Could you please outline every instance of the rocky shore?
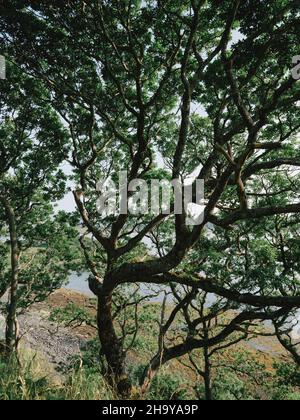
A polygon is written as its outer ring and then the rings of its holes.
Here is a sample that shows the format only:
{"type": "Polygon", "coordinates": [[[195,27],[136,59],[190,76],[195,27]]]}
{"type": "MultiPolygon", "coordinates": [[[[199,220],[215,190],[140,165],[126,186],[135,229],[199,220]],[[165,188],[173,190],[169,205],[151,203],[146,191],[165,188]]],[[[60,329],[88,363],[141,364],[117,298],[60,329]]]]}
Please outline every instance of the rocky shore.
{"type": "MultiPolygon", "coordinates": [[[[39,359],[47,369],[46,369],[56,381],[62,378],[58,372],[64,367],[68,365],[73,356],[80,355],[82,347],[91,339],[95,336],[95,330],[87,326],[75,328],[66,328],[50,320],[50,314],[53,309],[62,308],[71,303],[82,306],[86,306],[93,310],[90,297],[84,294],[64,289],[60,289],[51,295],[45,302],[35,304],[28,310],[18,318],[20,333],[21,334],[20,347],[26,354],[39,359]]],[[[4,331],[5,322],[4,317],[0,314],[0,339],[4,339],[4,331]]]]}
{"type": "MultiPolygon", "coordinates": [[[[46,368],[47,372],[57,380],[62,382],[63,378],[60,373],[62,367],[67,366],[73,357],[80,354],[85,344],[96,336],[96,330],[90,326],[82,325],[75,328],[62,326],[57,323],[50,320],[51,311],[58,308],[64,308],[69,304],[73,304],[88,310],[92,315],[96,313],[95,302],[91,297],[85,294],[70,290],[64,289],[60,289],[52,294],[45,302],[35,304],[27,311],[23,314],[19,316],[19,321],[20,333],[22,337],[20,342],[21,348],[40,360],[46,368]]],[[[274,337],[259,337],[259,338],[245,342],[241,345],[249,350],[258,354],[261,361],[263,361],[267,366],[271,367],[275,358],[276,359],[287,356],[278,342],[274,337]]],[[[0,315],[0,338],[4,333],[4,318],[0,315]]]]}

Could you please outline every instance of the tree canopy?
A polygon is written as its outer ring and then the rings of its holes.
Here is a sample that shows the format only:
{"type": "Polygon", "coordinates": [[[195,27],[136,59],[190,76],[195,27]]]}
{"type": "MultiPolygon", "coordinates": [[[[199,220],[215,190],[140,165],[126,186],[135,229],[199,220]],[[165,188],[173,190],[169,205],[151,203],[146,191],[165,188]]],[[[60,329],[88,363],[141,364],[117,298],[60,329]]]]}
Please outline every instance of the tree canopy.
{"type": "MultiPolygon", "coordinates": [[[[28,80],[37,80],[39,93],[47,96],[46,105],[42,117],[36,109],[34,130],[42,129],[43,135],[36,137],[54,144],[61,132],[68,143],[67,157],[64,141],[57,147],[74,170],[74,198],[85,230],[81,238],[81,244],[90,273],[90,287],[98,299],[98,327],[102,350],[106,357],[109,372],[120,393],[125,394],[132,388],[126,373],[122,341],[118,339],[112,314],[112,299],[118,288],[125,283],[157,284],[187,290],[177,306],[177,312],[192,303],[198,292],[213,293],[226,300],[240,313],[208,342],[214,346],[247,323],[257,320],[280,321],[299,308],[299,165],[300,94],[298,81],[292,76],[293,56],[297,55],[300,33],[298,1],[289,0],[263,1],[234,0],[144,1],[125,0],[107,1],[33,1],[17,0],[1,6],[0,37],[6,56],[28,80]],[[204,180],[205,192],[203,222],[189,227],[186,213],[171,215],[98,215],[96,182],[109,176],[116,180],[120,170],[128,170],[128,182],[135,179],[185,178],[198,167],[197,178],[204,180]],[[149,237],[157,246],[154,255],[149,248],[149,237]],[[57,129],[57,118],[63,126],[57,129]]],[[[165,343],[159,364],[207,345],[207,340],[188,335],[186,339],[169,347],[165,343]]],[[[1,131],[4,135],[11,122],[7,121],[1,131]]],[[[42,148],[37,149],[49,161],[42,148]]],[[[150,363],[149,370],[157,368],[150,363]]]]}

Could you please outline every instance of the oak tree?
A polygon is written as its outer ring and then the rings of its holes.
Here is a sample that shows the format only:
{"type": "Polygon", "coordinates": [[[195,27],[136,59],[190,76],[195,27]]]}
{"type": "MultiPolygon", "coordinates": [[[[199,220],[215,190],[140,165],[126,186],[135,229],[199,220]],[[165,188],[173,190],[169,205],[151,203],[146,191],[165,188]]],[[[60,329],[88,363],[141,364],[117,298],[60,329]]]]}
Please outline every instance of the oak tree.
{"type": "MultiPolygon", "coordinates": [[[[222,340],[242,322],[279,317],[300,306],[299,287],[291,272],[294,263],[286,253],[286,242],[295,249],[298,238],[300,204],[298,183],[299,151],[299,85],[291,73],[292,59],[297,53],[300,31],[298,2],[293,0],[260,1],[236,0],[167,0],[163,2],[127,0],[105,1],[99,0],[58,2],[17,0],[1,6],[1,39],[8,53],[25,72],[37,78],[49,92],[49,104],[60,116],[69,132],[71,152],[68,160],[76,172],[75,202],[86,230],[94,239],[95,252],[84,252],[91,272],[90,287],[98,299],[98,320],[99,338],[114,382],[121,394],[129,393],[131,386],[126,370],[122,341],[117,336],[112,315],[112,300],[117,288],[126,283],[173,284],[213,293],[251,308],[237,317],[214,341],[222,340]],[[119,170],[128,170],[128,180],[158,178],[163,175],[159,164],[164,159],[172,179],[185,177],[201,165],[197,178],[205,181],[204,220],[196,226],[188,226],[186,213],[168,216],[162,213],[154,215],[98,215],[96,183],[107,175],[116,180],[119,170]],[[273,284],[272,273],[267,273],[265,285],[257,284],[257,272],[251,269],[251,259],[247,262],[247,246],[260,248],[259,227],[268,226],[267,239],[275,237],[281,256],[276,265],[282,274],[273,284]],[[137,260],[131,258],[131,253],[159,225],[168,222],[172,226],[167,253],[137,260]],[[247,275],[244,271],[238,284],[228,272],[225,278],[209,275],[210,263],[226,260],[230,251],[236,270],[248,263],[247,275]],[[218,253],[209,255],[203,263],[201,255],[215,239],[221,242],[218,253]],[[194,251],[199,252],[199,269],[191,273],[186,263],[194,251]],[[99,248],[106,253],[105,271],[96,256],[99,248]],[[244,236],[241,245],[232,242],[240,233],[244,236]],[[280,226],[275,225],[280,215],[280,226]]],[[[164,360],[180,356],[206,342],[189,336],[186,341],[163,351],[164,360]]],[[[262,252],[262,266],[268,269],[262,252]]]]}

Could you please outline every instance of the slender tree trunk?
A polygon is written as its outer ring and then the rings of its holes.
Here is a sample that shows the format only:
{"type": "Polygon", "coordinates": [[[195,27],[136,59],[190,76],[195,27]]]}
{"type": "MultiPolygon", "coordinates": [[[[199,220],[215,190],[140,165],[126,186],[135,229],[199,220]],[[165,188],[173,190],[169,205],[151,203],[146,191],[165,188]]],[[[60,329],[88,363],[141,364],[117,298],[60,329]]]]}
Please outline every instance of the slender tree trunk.
{"type": "Polygon", "coordinates": [[[164,361],[159,353],[153,357],[153,358],[149,364],[145,369],[144,371],[140,382],[142,395],[143,394],[145,394],[150,387],[151,384],[153,379],[158,372],[164,361]]]}
{"type": "Polygon", "coordinates": [[[211,379],[211,367],[209,353],[209,348],[208,348],[205,346],[203,350],[204,354],[205,369],[204,372],[205,392],[205,398],[207,401],[211,401],[212,399],[211,379]]]}
{"type": "Polygon", "coordinates": [[[12,355],[16,349],[17,343],[17,315],[18,293],[18,285],[19,265],[20,253],[18,243],[17,229],[15,215],[14,210],[6,200],[4,200],[4,203],[8,220],[10,240],[11,252],[11,270],[10,293],[10,299],[8,308],[8,312],[6,324],[6,351],[8,356],[12,355]]]}
{"type": "Polygon", "coordinates": [[[125,357],[122,344],[116,334],[112,314],[112,294],[98,295],[98,311],[97,320],[99,333],[99,337],[101,344],[101,349],[106,359],[108,366],[110,379],[112,384],[117,390],[122,397],[126,397],[130,395],[132,387],[131,382],[126,372],[125,357]]]}
{"type": "MultiPolygon", "coordinates": [[[[142,376],[140,381],[141,391],[143,394],[148,390],[151,385],[153,379],[163,365],[175,358],[180,357],[188,353],[190,348],[187,342],[186,346],[176,349],[166,349],[162,352],[157,353],[152,359],[145,369],[142,376]]],[[[205,369],[204,377],[205,387],[205,394],[206,400],[213,400],[211,382],[211,365],[210,360],[209,347],[205,346],[203,348],[204,355],[205,369]]],[[[205,341],[209,339],[208,330],[205,335],[205,341]]]]}

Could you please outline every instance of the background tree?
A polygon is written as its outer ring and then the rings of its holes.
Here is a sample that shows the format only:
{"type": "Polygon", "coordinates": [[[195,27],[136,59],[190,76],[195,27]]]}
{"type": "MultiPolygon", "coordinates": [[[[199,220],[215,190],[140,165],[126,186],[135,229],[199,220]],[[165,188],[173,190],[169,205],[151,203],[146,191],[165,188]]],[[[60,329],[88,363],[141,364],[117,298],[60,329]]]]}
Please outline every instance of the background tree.
{"type": "MultiPolygon", "coordinates": [[[[204,235],[207,226],[212,226],[225,241],[254,220],[260,225],[269,220],[274,234],[274,219],[279,215],[287,215],[288,225],[293,221],[297,227],[300,206],[295,169],[299,166],[298,142],[295,137],[299,130],[299,90],[296,80],[291,77],[292,56],[296,55],[299,38],[299,12],[297,1],[200,0],[155,2],[151,1],[92,1],[88,3],[74,0],[62,5],[57,1],[13,1],[1,7],[1,38],[9,53],[24,70],[38,78],[51,93],[50,103],[67,124],[72,141],[71,163],[75,169],[77,187],[74,191],[74,197],[84,225],[106,255],[105,274],[98,269],[99,261],[91,255],[87,259],[93,275],[89,285],[98,299],[98,326],[101,345],[114,381],[121,394],[127,394],[131,387],[126,371],[122,343],[117,336],[112,315],[112,301],[114,293],[121,284],[141,282],[167,285],[173,283],[218,294],[231,300],[256,308],[237,317],[224,333],[243,322],[272,319],[300,306],[298,283],[289,277],[284,295],[274,283],[267,285],[268,293],[248,282],[246,291],[231,278],[230,284],[207,276],[202,266],[203,275],[186,272],[184,262],[195,247],[204,250],[207,245],[204,235]],[[172,242],[167,254],[139,261],[131,260],[130,254],[157,225],[169,218],[163,214],[140,216],[126,215],[99,217],[96,207],[96,183],[108,173],[115,180],[119,169],[128,170],[128,179],[158,177],[157,156],[158,150],[166,162],[172,178],[184,177],[197,165],[202,164],[197,178],[205,180],[204,218],[200,225],[188,227],[186,214],[172,216],[172,242]]],[[[179,347],[164,352],[165,359],[187,353],[202,342],[193,338],[179,347]]],[[[254,245],[257,231],[254,223],[248,240],[254,245]]],[[[226,259],[228,247],[224,247],[222,256],[226,259]]]]}
{"type": "Polygon", "coordinates": [[[63,196],[65,191],[65,178],[59,167],[65,155],[66,134],[57,117],[47,103],[49,99],[47,92],[40,83],[25,74],[15,66],[8,63],[8,79],[0,82],[0,181],[1,265],[0,281],[2,297],[9,288],[9,300],[6,311],[7,318],[6,333],[6,349],[8,354],[13,353],[18,341],[17,314],[19,309],[48,295],[67,278],[75,249],[71,247],[71,239],[76,237],[77,232],[63,214],[54,215],[53,203],[63,196]]]}

